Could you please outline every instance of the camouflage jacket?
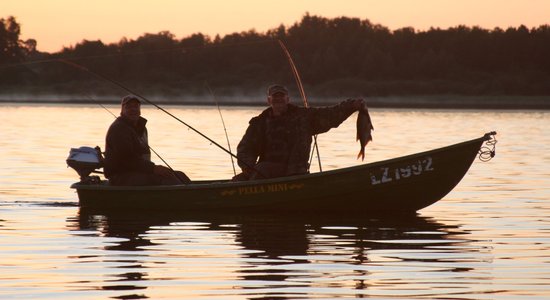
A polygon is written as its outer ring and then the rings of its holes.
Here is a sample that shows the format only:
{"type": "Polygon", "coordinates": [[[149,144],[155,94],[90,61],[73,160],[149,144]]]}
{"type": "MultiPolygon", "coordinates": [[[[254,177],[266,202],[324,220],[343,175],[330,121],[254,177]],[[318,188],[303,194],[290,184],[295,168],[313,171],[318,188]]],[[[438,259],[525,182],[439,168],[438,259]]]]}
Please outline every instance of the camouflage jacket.
{"type": "Polygon", "coordinates": [[[311,150],[312,136],[318,134],[326,132],[337,127],[355,111],[350,99],[333,106],[314,108],[304,108],[289,104],[288,110],[283,116],[273,117],[271,108],[266,109],[259,115],[251,119],[244,135],[237,148],[238,165],[244,169],[261,162],[270,162],[286,164],[286,175],[306,173],[309,168],[308,162],[311,150]]]}

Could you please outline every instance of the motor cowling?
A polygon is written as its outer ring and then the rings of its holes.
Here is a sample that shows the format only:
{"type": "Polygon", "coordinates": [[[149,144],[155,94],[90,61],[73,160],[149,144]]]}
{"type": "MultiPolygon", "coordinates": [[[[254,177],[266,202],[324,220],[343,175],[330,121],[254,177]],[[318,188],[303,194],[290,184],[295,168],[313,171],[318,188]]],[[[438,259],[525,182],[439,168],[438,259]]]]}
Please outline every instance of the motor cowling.
{"type": "Polygon", "coordinates": [[[78,148],[71,148],[69,154],[68,158],[66,159],[67,165],[75,170],[79,174],[81,181],[85,181],[89,178],[91,173],[103,167],[103,157],[101,153],[101,149],[97,146],[94,148],[86,146],[83,146],[78,148]]]}

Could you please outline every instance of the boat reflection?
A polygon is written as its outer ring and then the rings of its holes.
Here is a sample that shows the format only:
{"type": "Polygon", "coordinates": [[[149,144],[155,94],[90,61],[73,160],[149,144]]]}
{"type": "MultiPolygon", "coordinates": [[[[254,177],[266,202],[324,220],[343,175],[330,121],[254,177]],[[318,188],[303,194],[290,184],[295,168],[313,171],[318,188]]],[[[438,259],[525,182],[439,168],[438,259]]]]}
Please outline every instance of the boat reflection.
{"type": "MultiPolygon", "coordinates": [[[[359,217],[320,215],[243,214],[177,213],[142,213],[80,210],[77,216],[68,220],[68,227],[75,231],[92,231],[101,236],[115,239],[101,245],[102,250],[119,252],[118,259],[125,264],[124,270],[130,267],[133,271],[116,274],[114,279],[104,282],[102,289],[132,291],[147,289],[153,267],[173,263],[175,258],[190,261],[195,257],[199,262],[204,256],[197,255],[197,250],[203,242],[204,249],[199,249],[203,253],[210,251],[210,260],[226,257],[222,270],[212,270],[212,276],[234,277],[241,283],[239,289],[242,296],[246,290],[253,290],[254,298],[261,298],[262,291],[271,288],[304,288],[318,286],[319,282],[309,282],[307,272],[323,272],[314,269],[320,264],[329,265],[348,265],[353,279],[351,288],[350,281],[330,284],[332,288],[338,285],[356,290],[366,290],[369,286],[369,272],[365,267],[372,263],[380,264],[389,260],[425,263],[448,259],[448,257],[428,256],[439,247],[450,249],[456,246],[462,247],[467,240],[462,237],[467,234],[458,227],[446,225],[429,218],[412,215],[401,216],[397,218],[367,219],[359,217]],[[195,235],[199,242],[183,250],[189,235],[195,235]],[[401,255],[399,251],[425,251],[427,255],[413,256],[401,255]],[[396,251],[389,254],[379,254],[379,250],[396,251]],[[237,254],[228,257],[228,249],[237,254]],[[208,233],[218,233],[217,235],[208,237],[208,233]],[[124,284],[132,281],[133,285],[124,284]],[[212,239],[219,240],[213,244],[212,239]]],[[[286,295],[282,291],[277,297],[282,299],[293,298],[298,295],[286,295]]],[[[450,272],[468,272],[469,268],[455,268],[450,272]]],[[[165,278],[172,280],[186,280],[175,276],[165,278]]],[[[134,298],[155,296],[132,294],[134,298]]]]}

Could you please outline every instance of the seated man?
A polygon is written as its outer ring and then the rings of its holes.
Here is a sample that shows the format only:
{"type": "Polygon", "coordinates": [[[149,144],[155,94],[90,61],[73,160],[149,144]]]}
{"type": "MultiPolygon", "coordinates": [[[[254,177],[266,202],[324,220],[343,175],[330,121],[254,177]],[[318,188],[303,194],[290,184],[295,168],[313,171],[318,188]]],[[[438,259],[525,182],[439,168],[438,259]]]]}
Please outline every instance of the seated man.
{"type": "Polygon", "coordinates": [[[259,115],[251,119],[244,135],[237,148],[238,163],[242,170],[241,174],[236,175],[233,180],[238,181],[287,176],[307,173],[310,168],[308,163],[313,135],[320,134],[337,127],[352,114],[363,107],[363,99],[349,99],[331,107],[309,108],[299,107],[289,103],[288,90],[282,85],[273,85],[268,88],[267,95],[267,101],[270,106],[259,115]]]}
{"type": "Polygon", "coordinates": [[[105,176],[109,179],[110,184],[115,185],[141,186],[150,185],[168,185],[185,184],[191,181],[183,172],[175,171],[161,165],[155,165],[151,160],[151,154],[148,142],[146,124],[147,120],[141,117],[140,105],[140,101],[135,95],[127,95],[122,99],[121,106],[121,115],[111,125],[107,133],[106,138],[104,169],[105,176]]]}

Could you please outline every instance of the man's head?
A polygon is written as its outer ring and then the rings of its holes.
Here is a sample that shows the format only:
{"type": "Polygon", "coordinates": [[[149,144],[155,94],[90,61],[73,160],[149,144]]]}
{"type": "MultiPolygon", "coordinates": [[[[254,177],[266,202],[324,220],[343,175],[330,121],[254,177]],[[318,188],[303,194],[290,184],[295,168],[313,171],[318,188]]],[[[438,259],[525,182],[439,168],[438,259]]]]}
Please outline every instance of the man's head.
{"type": "Polygon", "coordinates": [[[130,94],[122,98],[121,105],[121,116],[122,116],[134,122],[137,122],[141,114],[140,108],[141,102],[137,96],[133,95],[130,94]]]}
{"type": "Polygon", "coordinates": [[[269,86],[267,92],[268,98],[267,100],[273,111],[273,114],[276,116],[280,115],[286,112],[288,106],[289,100],[288,92],[287,88],[278,84],[269,86]]]}

